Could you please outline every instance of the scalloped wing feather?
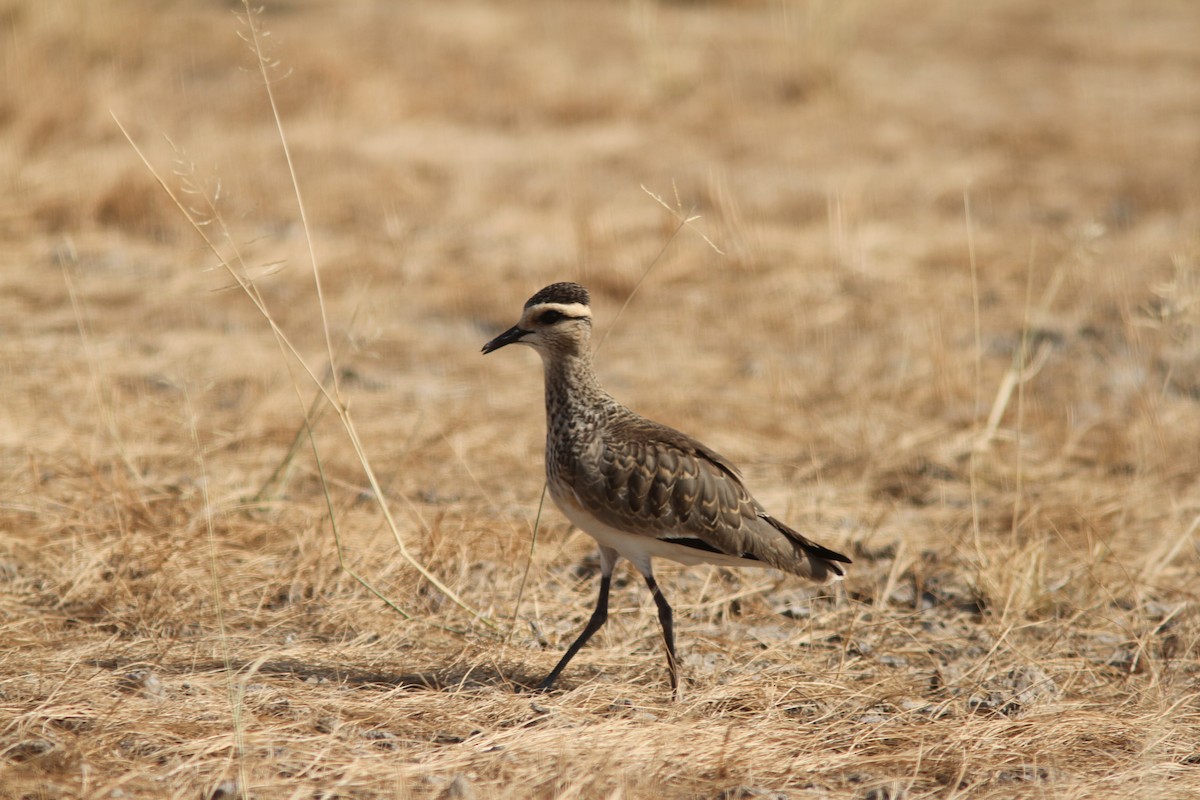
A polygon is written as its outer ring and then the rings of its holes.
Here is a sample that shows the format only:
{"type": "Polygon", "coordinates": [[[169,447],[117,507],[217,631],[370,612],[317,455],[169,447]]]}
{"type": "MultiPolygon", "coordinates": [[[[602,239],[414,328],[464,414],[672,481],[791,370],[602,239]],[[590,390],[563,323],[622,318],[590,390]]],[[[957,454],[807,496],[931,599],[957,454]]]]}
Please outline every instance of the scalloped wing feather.
{"type": "Polygon", "coordinates": [[[843,573],[833,562],[849,559],[813,543],[768,515],[743,485],[740,472],[730,461],[701,443],[672,428],[634,416],[609,422],[609,435],[588,449],[598,463],[575,472],[574,494],[582,507],[606,526],[660,539],[699,540],[715,552],[759,562],[793,573],[820,580],[843,573]]]}

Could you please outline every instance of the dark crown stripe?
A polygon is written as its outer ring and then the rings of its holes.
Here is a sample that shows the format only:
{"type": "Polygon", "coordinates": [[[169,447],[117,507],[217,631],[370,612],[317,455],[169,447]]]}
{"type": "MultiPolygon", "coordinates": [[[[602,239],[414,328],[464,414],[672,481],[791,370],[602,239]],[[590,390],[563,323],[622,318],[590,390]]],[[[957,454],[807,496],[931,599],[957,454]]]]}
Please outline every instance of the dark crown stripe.
{"type": "Polygon", "coordinates": [[[569,304],[578,303],[590,307],[590,297],[586,288],[576,283],[568,282],[558,282],[545,287],[530,298],[525,304],[526,309],[538,304],[547,303],[569,304]]]}

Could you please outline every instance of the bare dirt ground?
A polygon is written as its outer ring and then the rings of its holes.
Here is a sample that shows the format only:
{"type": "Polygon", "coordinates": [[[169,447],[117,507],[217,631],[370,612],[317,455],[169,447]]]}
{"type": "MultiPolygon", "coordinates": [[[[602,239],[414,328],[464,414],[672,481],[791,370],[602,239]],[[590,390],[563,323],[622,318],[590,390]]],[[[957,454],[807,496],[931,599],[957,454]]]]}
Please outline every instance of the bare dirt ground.
{"type": "Polygon", "coordinates": [[[235,3],[197,0],[0,1],[0,482],[0,798],[49,798],[1183,798],[1200,796],[1200,17],[1194,0],[929,2],[270,2],[260,19],[269,76],[306,207],[307,235],[262,78],[235,3]],[[526,351],[478,354],[537,288],[564,278],[592,288],[605,385],[632,408],[691,433],[742,464],[759,499],[795,526],[855,559],[845,583],[831,590],[769,572],[659,566],[659,580],[676,607],[685,689],[671,700],[653,606],[637,576],[619,570],[609,626],[576,659],[553,694],[530,693],[590,614],[597,580],[592,542],[547,508],[531,545],[542,482],[541,365],[526,351]],[[325,330],[337,354],[339,389],[378,486],[373,489],[345,426],[328,404],[289,456],[316,389],[297,356],[321,377],[329,364],[325,330]],[[215,244],[210,250],[120,133],[114,114],[215,244]],[[248,281],[296,354],[288,353],[222,260],[248,281]],[[641,186],[697,220],[684,227],[641,186]],[[327,322],[313,286],[318,264],[327,322]]]}

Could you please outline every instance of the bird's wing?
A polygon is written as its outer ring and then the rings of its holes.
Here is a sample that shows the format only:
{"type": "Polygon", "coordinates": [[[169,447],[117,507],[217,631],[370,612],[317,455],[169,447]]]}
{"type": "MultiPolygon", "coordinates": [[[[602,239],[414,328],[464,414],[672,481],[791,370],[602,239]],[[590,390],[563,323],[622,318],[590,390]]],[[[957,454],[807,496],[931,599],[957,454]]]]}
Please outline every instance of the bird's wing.
{"type": "Polygon", "coordinates": [[[610,432],[592,451],[598,463],[576,473],[575,495],[579,503],[602,522],[614,528],[742,558],[761,561],[781,569],[820,578],[828,572],[841,575],[841,570],[828,561],[849,560],[815,544],[768,515],[744,486],[739,471],[730,461],[701,443],[676,430],[636,416],[610,423],[610,432]]]}

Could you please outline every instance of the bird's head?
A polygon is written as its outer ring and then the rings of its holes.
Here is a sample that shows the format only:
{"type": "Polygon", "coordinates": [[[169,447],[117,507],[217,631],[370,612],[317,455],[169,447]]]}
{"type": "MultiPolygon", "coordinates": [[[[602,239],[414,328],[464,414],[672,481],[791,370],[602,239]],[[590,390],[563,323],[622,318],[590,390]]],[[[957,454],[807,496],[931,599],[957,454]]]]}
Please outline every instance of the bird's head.
{"type": "Polygon", "coordinates": [[[523,344],[532,347],[544,357],[586,352],[590,342],[591,328],[590,298],[587,289],[577,283],[561,282],[546,286],[526,301],[521,318],[516,324],[483,346],[482,353],[487,354],[510,344],[523,344]]]}

